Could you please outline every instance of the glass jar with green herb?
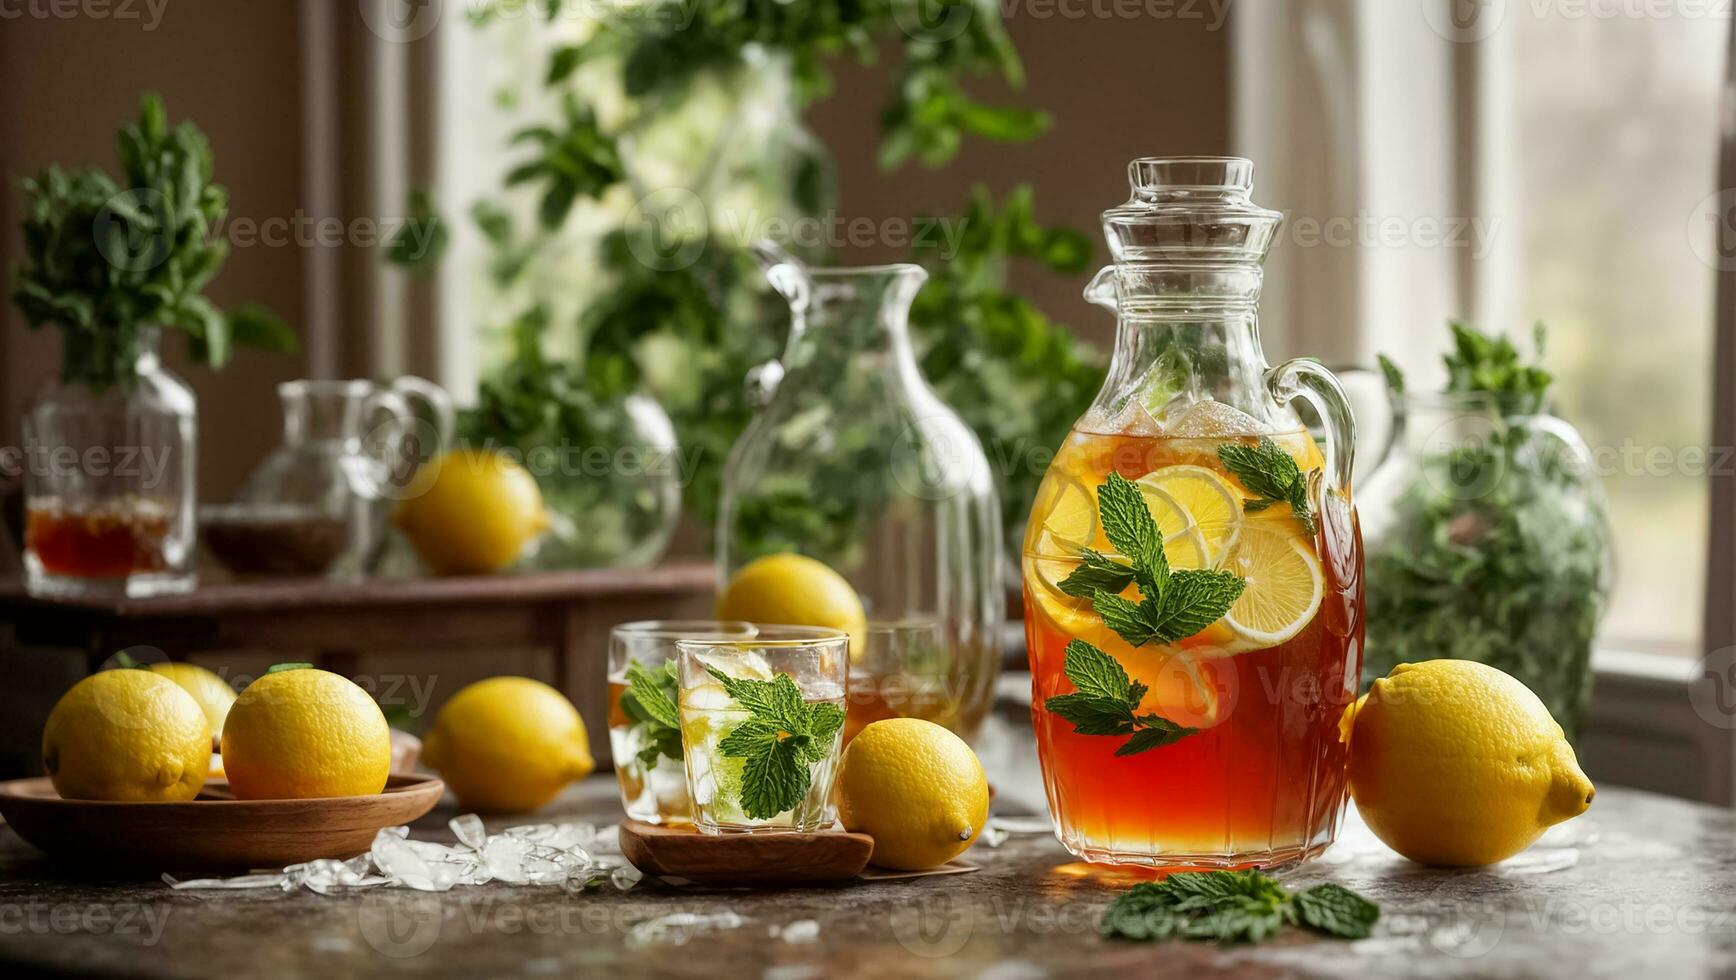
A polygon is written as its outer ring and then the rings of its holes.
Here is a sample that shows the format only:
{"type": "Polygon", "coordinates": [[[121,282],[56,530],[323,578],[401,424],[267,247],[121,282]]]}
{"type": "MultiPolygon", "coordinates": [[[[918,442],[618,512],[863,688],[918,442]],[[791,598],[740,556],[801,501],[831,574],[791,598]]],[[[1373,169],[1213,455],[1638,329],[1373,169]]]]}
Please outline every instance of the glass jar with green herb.
{"type": "Polygon", "coordinates": [[[1368,620],[1363,675],[1364,686],[1401,663],[1448,658],[1484,662],[1517,677],[1540,697],[1571,739],[1576,737],[1591,690],[1590,652],[1612,583],[1612,565],[1603,495],[1593,471],[1591,453],[1573,426],[1543,410],[1550,375],[1534,362],[1526,365],[1510,342],[1454,324],[1455,347],[1445,360],[1450,380],[1441,394],[1406,394],[1401,375],[1383,358],[1395,422],[1387,456],[1358,492],[1367,557],[1368,620]]]}
{"type": "Polygon", "coordinates": [[[212,181],[214,157],[205,136],[188,121],[170,129],[161,99],[147,93],[137,122],[118,132],[119,180],[102,171],[49,169],[24,182],[23,257],[16,270],[12,299],[30,329],[57,328],[63,340],[60,376],[37,395],[25,413],[24,581],[31,594],[69,596],[143,596],[191,589],[195,583],[195,490],[196,404],[192,390],[162,366],[158,343],[167,330],[184,335],[190,360],[220,369],[237,343],[293,351],[296,337],[277,319],[257,307],[222,311],[203,294],[228,254],[218,230],[227,213],[227,194],[212,181]]]}

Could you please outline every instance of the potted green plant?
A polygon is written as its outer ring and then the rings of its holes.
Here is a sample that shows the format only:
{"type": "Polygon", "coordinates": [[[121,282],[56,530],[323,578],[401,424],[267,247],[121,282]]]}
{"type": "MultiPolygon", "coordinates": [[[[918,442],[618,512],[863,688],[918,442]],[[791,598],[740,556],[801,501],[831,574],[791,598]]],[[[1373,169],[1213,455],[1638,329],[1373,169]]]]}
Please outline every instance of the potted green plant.
{"type": "Polygon", "coordinates": [[[222,311],[203,294],[227,258],[227,244],[214,233],[227,212],[227,192],[212,182],[213,158],[207,138],[188,121],[170,129],[160,96],[143,95],[139,120],[118,133],[120,180],[98,169],[64,171],[54,166],[25,182],[24,259],[15,270],[14,302],[30,328],[58,327],[64,344],[60,377],[40,392],[25,410],[25,584],[33,594],[138,596],[191,589],[195,582],[195,462],[197,411],[192,390],[164,367],[158,350],[165,330],[182,333],[193,361],[220,369],[238,343],[285,351],[295,349],[295,335],[271,314],[254,306],[222,311]]]}

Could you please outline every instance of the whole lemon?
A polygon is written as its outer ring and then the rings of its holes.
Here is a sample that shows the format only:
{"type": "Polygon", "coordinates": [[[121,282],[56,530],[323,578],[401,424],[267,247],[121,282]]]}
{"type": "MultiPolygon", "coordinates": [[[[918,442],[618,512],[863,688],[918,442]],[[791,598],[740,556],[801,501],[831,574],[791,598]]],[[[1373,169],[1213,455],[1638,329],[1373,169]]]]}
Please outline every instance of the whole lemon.
{"type": "Polygon", "coordinates": [[[434,458],[417,478],[424,491],[399,503],[393,519],[431,570],[438,575],[483,574],[501,570],[515,562],[528,544],[545,530],[549,521],[535,478],[519,464],[501,453],[460,448],[434,458]]]}
{"type": "Polygon", "coordinates": [[[729,581],[716,604],[717,618],[762,623],[834,628],[849,633],[852,653],[860,656],[866,637],[866,616],[858,593],[843,576],[821,561],[791,552],[760,557],[739,569],[729,581]]]}
{"type": "Polygon", "coordinates": [[[423,741],[422,760],[440,774],[465,808],[488,812],[516,813],[532,811],[548,803],[566,785],[589,774],[594,768],[586,730],[578,712],[563,694],[546,684],[525,677],[499,676],[472,683],[459,691],[441,707],[423,741]]]}
{"type": "Polygon", "coordinates": [[[1585,812],[1595,794],[1562,730],[1535,694],[1510,675],[1486,665],[1461,659],[1398,665],[1350,710],[1349,785],[1361,816],[1380,839],[1405,857],[1428,865],[1466,867],[1492,864],[1524,850],[1548,827],[1585,812]]]}
{"type": "Polygon", "coordinates": [[[190,694],[202,708],[213,732],[220,735],[229,711],[237,696],[232,687],[217,674],[203,667],[188,662],[165,662],[150,665],[149,670],[166,677],[190,694]]]}
{"type": "Polygon", "coordinates": [[[76,683],[52,709],[43,732],[42,749],[44,766],[61,798],[118,801],[182,801],[194,799],[204,784],[211,758],[211,729],[203,711],[191,695],[168,679],[145,669],[118,669],[99,672],[76,683]]]}
{"type": "Polygon", "coordinates": [[[871,863],[894,870],[923,870],[943,865],[970,847],[988,819],[989,787],[978,757],[960,737],[935,723],[913,718],[880,720],[865,727],[847,746],[841,759],[837,787],[838,814],[846,830],[866,833],[875,840],[871,863]]]}
{"type": "Polygon", "coordinates": [[[388,723],[372,697],[349,679],[324,670],[303,668],[271,671],[246,686],[230,710],[220,741],[223,766],[232,791],[237,799],[297,799],[373,795],[384,789],[390,767],[391,749],[388,723]]]}

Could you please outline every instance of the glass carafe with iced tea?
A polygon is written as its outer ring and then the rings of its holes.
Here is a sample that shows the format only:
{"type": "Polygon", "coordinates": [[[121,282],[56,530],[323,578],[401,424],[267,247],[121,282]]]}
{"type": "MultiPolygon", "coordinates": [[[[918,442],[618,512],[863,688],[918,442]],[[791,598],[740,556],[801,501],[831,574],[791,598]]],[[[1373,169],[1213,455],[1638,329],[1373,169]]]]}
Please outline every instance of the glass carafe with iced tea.
{"type": "Polygon", "coordinates": [[[1261,266],[1282,216],[1251,203],[1252,163],[1228,158],[1139,159],[1130,165],[1133,198],[1102,216],[1114,261],[1093,280],[1086,297],[1118,312],[1118,335],[1107,382],[1052,461],[1032,507],[1023,554],[1025,619],[1033,682],[1033,715],[1050,808],[1063,844],[1088,861],[1168,867],[1272,867],[1315,856],[1332,842],[1344,807],[1346,753],[1339,722],[1356,691],[1363,631],[1362,552],[1349,487],[1354,428],[1337,380],[1312,360],[1267,365],[1256,328],[1261,266]],[[1319,444],[1293,407],[1309,402],[1325,432],[1319,444]]]}

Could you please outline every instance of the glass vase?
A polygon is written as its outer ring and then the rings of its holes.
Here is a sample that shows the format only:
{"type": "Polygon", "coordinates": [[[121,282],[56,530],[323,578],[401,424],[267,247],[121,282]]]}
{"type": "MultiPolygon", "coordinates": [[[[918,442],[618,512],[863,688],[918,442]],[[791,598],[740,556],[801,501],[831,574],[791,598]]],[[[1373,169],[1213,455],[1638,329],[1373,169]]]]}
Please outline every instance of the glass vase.
{"type": "Polygon", "coordinates": [[[1516,677],[1539,696],[1571,740],[1576,737],[1592,687],[1590,656],[1597,622],[1605,609],[1612,580],[1610,536],[1601,488],[1592,472],[1590,451],[1573,426],[1547,413],[1505,411],[1491,395],[1392,395],[1394,426],[1388,454],[1359,492],[1368,552],[1369,623],[1363,673],[1364,687],[1400,663],[1446,658],[1474,660],[1494,666],[1516,677]]]}
{"type": "Polygon", "coordinates": [[[26,458],[24,560],[25,586],[31,595],[76,598],[139,597],[189,591],[196,585],[196,402],[191,389],[163,366],[158,353],[159,331],[140,331],[131,375],[103,388],[68,380],[48,387],[28,406],[24,418],[26,458]]]}
{"type": "Polygon", "coordinates": [[[874,676],[864,649],[852,649],[850,709],[887,702],[875,690],[926,689],[924,716],[972,739],[990,702],[1000,663],[1000,629],[1003,619],[999,502],[985,455],[974,433],[933,392],[920,371],[908,333],[907,312],[927,273],[915,265],[819,269],[784,260],[771,265],[766,275],[791,306],[791,332],[780,371],[762,372],[757,380],[771,392],[730,452],[723,478],[717,549],[720,585],[756,557],[795,552],[822,561],[843,575],[860,594],[870,623],[926,621],[938,624],[944,647],[923,660],[924,677],[874,676]]]}

